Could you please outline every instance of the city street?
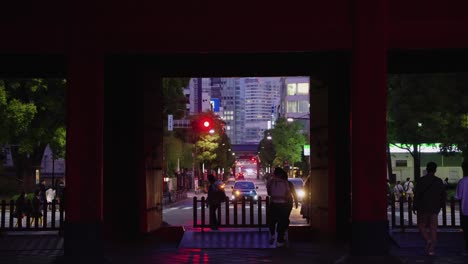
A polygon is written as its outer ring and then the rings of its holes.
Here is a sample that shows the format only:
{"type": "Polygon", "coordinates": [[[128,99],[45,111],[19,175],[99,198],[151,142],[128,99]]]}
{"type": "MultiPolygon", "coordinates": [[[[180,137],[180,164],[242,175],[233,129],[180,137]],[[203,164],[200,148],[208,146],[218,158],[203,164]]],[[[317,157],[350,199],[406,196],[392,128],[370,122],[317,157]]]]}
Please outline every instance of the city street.
{"type": "MultiPolygon", "coordinates": [[[[198,200],[204,195],[206,199],[207,194],[195,194],[190,192],[187,199],[174,203],[163,209],[163,221],[172,226],[183,226],[186,228],[193,228],[193,197],[196,196],[198,200]]],[[[290,218],[290,225],[306,225],[307,223],[300,213],[300,203],[298,209],[293,208],[290,218]]],[[[263,198],[266,197],[266,184],[261,180],[246,178],[246,180],[250,180],[254,182],[257,187],[258,185],[257,194],[263,198]]],[[[229,207],[230,211],[230,223],[234,223],[234,206],[230,203],[229,207]]],[[[249,223],[250,215],[250,207],[249,203],[246,203],[246,223],[249,223]]],[[[238,223],[241,223],[242,213],[241,204],[238,204],[238,223]]],[[[256,205],[254,205],[254,219],[257,219],[258,210],[256,205]]],[[[209,219],[208,214],[209,210],[206,207],[205,214],[205,220],[207,224],[209,219]]],[[[197,209],[198,215],[198,222],[200,222],[200,216],[201,208],[199,204],[197,209]]],[[[223,204],[222,209],[222,221],[224,224],[224,217],[225,207],[223,204]]],[[[229,198],[231,194],[231,190],[226,190],[226,194],[229,198]]],[[[265,219],[265,210],[263,206],[262,210],[263,214],[263,222],[265,219]]]]}

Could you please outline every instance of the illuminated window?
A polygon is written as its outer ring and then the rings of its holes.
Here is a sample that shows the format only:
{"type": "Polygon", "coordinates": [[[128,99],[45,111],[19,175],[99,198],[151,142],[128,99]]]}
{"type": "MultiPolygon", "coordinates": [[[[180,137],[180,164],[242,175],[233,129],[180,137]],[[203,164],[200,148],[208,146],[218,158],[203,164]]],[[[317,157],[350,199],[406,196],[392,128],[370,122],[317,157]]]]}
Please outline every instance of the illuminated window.
{"type": "Polygon", "coordinates": [[[294,113],[298,112],[297,101],[288,101],[286,102],[287,104],[287,112],[290,113],[294,113]]]}
{"type": "Polygon", "coordinates": [[[309,94],[309,83],[298,83],[297,92],[299,94],[309,94]]]}
{"type": "Polygon", "coordinates": [[[287,87],[287,95],[295,95],[297,92],[296,84],[294,83],[290,83],[292,84],[288,84],[287,87]]]}

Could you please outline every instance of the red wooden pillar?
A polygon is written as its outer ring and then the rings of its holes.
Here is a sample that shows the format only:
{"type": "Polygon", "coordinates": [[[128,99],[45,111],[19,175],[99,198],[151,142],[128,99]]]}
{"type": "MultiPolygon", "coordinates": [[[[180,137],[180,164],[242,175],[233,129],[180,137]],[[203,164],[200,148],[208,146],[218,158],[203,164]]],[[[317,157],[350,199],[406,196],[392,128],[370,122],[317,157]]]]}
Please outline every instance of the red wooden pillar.
{"type": "Polygon", "coordinates": [[[103,216],[103,136],[103,93],[104,89],[103,80],[103,59],[91,49],[80,49],[78,44],[74,44],[68,55],[67,123],[66,191],[66,200],[65,255],[74,259],[89,256],[102,256],[102,241],[101,237],[103,216]]]}
{"type": "Polygon", "coordinates": [[[352,214],[351,255],[362,256],[380,256],[386,254],[387,230],[386,195],[385,191],[386,181],[386,89],[387,23],[387,0],[354,0],[353,49],[351,85],[351,162],[352,214]]]}

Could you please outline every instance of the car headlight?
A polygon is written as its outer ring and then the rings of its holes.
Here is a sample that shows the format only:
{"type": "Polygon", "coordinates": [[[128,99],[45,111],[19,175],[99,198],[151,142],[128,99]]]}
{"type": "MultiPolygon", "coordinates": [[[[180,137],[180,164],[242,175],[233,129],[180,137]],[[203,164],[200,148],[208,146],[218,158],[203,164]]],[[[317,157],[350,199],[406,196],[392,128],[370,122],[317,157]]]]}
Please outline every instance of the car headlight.
{"type": "Polygon", "coordinates": [[[256,194],[254,197],[254,200],[257,200],[258,198],[258,196],[256,194]]]}
{"type": "Polygon", "coordinates": [[[235,191],[235,195],[238,196],[240,195],[240,191],[236,190],[238,191],[235,191]]]}
{"type": "Polygon", "coordinates": [[[297,194],[299,198],[304,198],[305,196],[305,192],[303,190],[299,190],[297,194]]]}

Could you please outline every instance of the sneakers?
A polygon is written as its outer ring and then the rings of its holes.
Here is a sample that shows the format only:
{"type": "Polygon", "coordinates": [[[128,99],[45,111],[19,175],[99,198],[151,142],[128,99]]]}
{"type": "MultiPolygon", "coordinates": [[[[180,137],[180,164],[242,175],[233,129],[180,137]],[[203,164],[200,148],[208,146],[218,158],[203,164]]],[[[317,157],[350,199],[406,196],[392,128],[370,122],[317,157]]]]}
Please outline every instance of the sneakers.
{"type": "Polygon", "coordinates": [[[435,244],[430,241],[427,241],[426,245],[425,250],[426,251],[428,256],[435,256],[434,245],[435,244]]]}

